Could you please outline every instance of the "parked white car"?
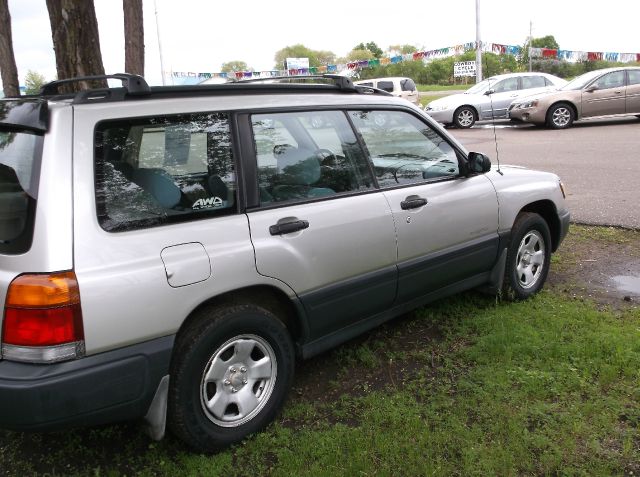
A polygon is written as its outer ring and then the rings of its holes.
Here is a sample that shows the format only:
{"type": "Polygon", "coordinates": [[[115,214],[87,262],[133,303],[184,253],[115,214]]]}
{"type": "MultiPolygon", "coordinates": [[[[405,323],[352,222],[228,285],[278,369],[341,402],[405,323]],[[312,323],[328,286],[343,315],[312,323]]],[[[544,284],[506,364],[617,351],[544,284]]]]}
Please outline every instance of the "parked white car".
{"type": "Polygon", "coordinates": [[[377,78],[358,81],[355,81],[354,84],[376,88],[390,93],[394,96],[403,98],[418,106],[419,104],[419,93],[415,83],[411,78],[403,77],[386,77],[384,78],[377,78]]]}
{"type": "Polygon", "coordinates": [[[525,95],[555,90],[565,85],[567,81],[556,76],[544,73],[512,73],[501,75],[493,76],[478,83],[463,93],[450,95],[433,101],[426,105],[425,110],[433,119],[446,125],[453,125],[459,128],[470,128],[479,120],[488,120],[508,117],[508,108],[515,99],[525,95]]]}

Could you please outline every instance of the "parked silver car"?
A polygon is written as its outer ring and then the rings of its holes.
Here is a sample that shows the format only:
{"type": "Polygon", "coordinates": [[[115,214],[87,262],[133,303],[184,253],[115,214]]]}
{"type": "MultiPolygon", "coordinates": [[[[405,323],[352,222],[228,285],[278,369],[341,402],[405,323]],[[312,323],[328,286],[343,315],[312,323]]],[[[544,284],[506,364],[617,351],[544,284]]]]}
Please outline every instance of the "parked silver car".
{"type": "Polygon", "coordinates": [[[511,73],[491,77],[479,82],[464,93],[450,95],[433,101],[426,105],[425,110],[435,120],[446,125],[452,125],[459,128],[469,128],[479,120],[487,120],[508,117],[508,109],[510,105],[516,98],[534,93],[555,90],[568,82],[556,76],[544,73],[511,73]]]}
{"type": "Polygon", "coordinates": [[[523,299],[543,288],[552,257],[568,230],[569,216],[560,179],[553,174],[503,166],[497,172],[486,155],[468,151],[422,111],[404,100],[355,86],[347,77],[327,77],[336,84],[258,84],[249,82],[185,87],[149,87],[141,76],[111,75],[123,81],[123,87],[58,95],[59,81],[45,86],[41,95],[0,101],[0,305],[3,309],[0,364],[0,427],[21,430],[49,430],[144,418],[154,439],[163,437],[166,422],[174,434],[199,451],[210,451],[236,442],[268,425],[281,407],[293,380],[295,359],[316,355],[400,314],[444,296],[477,287],[523,299]],[[313,127],[314,117],[321,117],[324,127],[313,127]]]}
{"type": "Polygon", "coordinates": [[[570,127],[575,120],[592,117],[619,115],[636,115],[640,117],[640,67],[618,67],[591,71],[577,77],[557,91],[546,94],[537,94],[520,98],[512,103],[509,109],[509,114],[511,118],[540,125],[545,125],[554,129],[562,129],[570,127]]]}

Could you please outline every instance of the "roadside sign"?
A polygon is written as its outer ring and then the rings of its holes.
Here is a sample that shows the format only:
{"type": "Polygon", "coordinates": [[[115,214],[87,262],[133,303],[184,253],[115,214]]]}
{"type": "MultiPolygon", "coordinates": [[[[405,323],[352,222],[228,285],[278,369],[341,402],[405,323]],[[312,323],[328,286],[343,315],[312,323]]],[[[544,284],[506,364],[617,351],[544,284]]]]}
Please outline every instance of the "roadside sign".
{"type": "Polygon", "coordinates": [[[286,70],[296,70],[309,69],[309,58],[286,58],[285,67],[286,70]]]}
{"type": "Polygon", "coordinates": [[[454,62],[454,77],[472,76],[476,76],[476,61],[466,61],[462,62],[454,62]]]}

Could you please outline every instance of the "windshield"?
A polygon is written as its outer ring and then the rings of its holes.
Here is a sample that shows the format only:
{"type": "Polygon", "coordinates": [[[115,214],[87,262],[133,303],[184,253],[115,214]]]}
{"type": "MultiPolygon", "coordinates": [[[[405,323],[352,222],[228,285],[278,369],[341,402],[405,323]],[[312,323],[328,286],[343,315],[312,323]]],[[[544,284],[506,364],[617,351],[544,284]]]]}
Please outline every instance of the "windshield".
{"type": "Polygon", "coordinates": [[[478,83],[469,89],[464,93],[469,94],[480,94],[484,92],[488,87],[490,83],[490,79],[486,79],[478,83]]]}
{"type": "Polygon", "coordinates": [[[24,253],[30,248],[33,232],[33,221],[36,205],[39,162],[42,146],[42,136],[33,132],[8,130],[0,129],[0,253],[24,253]]]}
{"type": "Polygon", "coordinates": [[[602,70],[597,70],[586,73],[575,78],[561,88],[563,90],[577,90],[581,89],[596,78],[602,74],[602,70]]]}

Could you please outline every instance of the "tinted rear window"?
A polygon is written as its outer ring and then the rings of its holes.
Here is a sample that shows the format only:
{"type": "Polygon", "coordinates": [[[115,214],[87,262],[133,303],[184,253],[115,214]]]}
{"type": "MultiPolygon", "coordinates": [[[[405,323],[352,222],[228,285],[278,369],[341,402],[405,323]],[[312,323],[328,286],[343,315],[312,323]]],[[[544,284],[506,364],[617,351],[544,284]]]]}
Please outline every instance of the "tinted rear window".
{"type": "Polygon", "coordinates": [[[42,136],[33,132],[6,130],[0,129],[0,252],[11,254],[23,253],[29,250],[33,236],[33,221],[35,214],[38,185],[38,176],[40,159],[42,148],[42,136]]]}

